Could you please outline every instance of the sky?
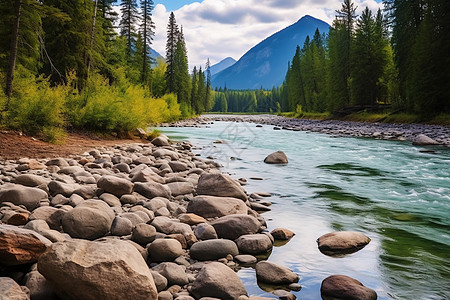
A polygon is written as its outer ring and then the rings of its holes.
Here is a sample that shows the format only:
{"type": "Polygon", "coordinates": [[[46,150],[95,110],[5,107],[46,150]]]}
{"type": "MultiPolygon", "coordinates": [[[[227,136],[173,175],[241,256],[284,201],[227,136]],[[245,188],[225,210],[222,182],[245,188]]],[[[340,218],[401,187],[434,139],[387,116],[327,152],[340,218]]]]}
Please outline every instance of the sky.
{"type": "MultiPolygon", "coordinates": [[[[182,25],[187,47],[190,70],[195,66],[205,66],[208,57],[213,65],[227,57],[232,57],[237,60],[255,45],[271,35],[296,22],[305,15],[310,15],[331,24],[335,15],[335,11],[341,7],[343,0],[196,0],[172,0],[160,1],[154,0],[153,20],[156,26],[156,34],[151,47],[165,57],[166,32],[170,11],[174,12],[177,24],[182,25]]],[[[358,15],[367,6],[375,12],[378,8],[382,8],[381,0],[354,0],[358,15]]]]}

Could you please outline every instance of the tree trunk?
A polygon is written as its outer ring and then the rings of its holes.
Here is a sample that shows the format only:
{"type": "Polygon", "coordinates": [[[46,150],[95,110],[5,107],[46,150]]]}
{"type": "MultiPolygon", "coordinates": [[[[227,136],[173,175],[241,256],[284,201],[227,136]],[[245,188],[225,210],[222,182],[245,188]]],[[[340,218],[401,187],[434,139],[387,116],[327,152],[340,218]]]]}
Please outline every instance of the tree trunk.
{"type": "Polygon", "coordinates": [[[87,77],[89,77],[89,74],[92,62],[92,54],[94,43],[95,33],[96,21],[98,4],[98,0],[95,0],[95,4],[94,11],[92,26],[90,42],[90,46],[88,55],[87,72],[87,77]]]}
{"type": "MultiPolygon", "coordinates": [[[[15,0],[15,11],[16,19],[13,26],[10,49],[9,66],[6,78],[6,95],[8,98],[8,105],[12,92],[13,82],[14,76],[14,72],[17,58],[18,46],[18,39],[20,23],[21,10],[22,4],[22,0],[15,0]]],[[[7,110],[8,107],[4,108],[7,110]]]]}

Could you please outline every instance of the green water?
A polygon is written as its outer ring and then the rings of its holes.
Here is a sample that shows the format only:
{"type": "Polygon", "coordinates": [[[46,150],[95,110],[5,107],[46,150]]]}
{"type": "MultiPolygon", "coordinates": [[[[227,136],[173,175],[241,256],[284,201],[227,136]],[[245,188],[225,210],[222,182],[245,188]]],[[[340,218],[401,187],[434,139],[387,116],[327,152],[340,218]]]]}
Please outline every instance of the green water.
{"type": "MultiPolygon", "coordinates": [[[[294,293],[299,299],[320,299],[320,284],[328,275],[341,274],[355,278],[376,291],[379,299],[450,299],[450,148],[425,148],[436,153],[421,153],[424,148],[412,146],[408,143],[354,138],[334,138],[324,134],[286,131],[274,131],[269,125],[257,129],[255,124],[218,122],[206,128],[162,128],[163,133],[174,139],[188,140],[201,148],[194,151],[203,157],[212,156],[224,166],[222,170],[229,173],[235,178],[261,177],[265,180],[249,180],[245,187],[248,192],[271,192],[273,196],[267,199],[273,202],[272,211],[263,214],[270,230],[280,226],[296,232],[296,236],[283,246],[275,247],[268,260],[288,267],[299,274],[302,290],[294,293]],[[371,238],[370,244],[358,252],[339,258],[326,256],[318,251],[316,241],[319,236],[335,230],[349,230],[362,232],[371,238]],[[289,164],[281,166],[263,164],[264,157],[276,150],[283,150],[289,158],[289,164]],[[212,144],[217,139],[225,140],[227,144],[212,144]]],[[[243,268],[238,273],[250,295],[268,296],[268,286],[258,286],[253,268],[243,268]]]]}

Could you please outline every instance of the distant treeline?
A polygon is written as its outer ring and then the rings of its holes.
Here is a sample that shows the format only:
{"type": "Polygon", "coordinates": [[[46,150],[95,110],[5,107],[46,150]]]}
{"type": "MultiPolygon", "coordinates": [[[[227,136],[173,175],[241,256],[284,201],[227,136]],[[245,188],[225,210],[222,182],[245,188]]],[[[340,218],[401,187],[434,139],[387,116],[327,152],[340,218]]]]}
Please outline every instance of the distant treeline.
{"type": "Polygon", "coordinates": [[[395,0],[385,1],[386,11],[379,10],[374,14],[367,7],[360,16],[356,16],[356,8],[352,0],[345,0],[334,21],[327,36],[317,30],[312,38],[307,37],[302,47],[298,46],[288,69],[285,80],[281,87],[269,90],[249,91],[237,91],[217,90],[215,96],[216,102],[214,111],[247,112],[294,112],[335,112],[353,106],[369,107],[384,104],[390,104],[394,110],[401,110],[427,117],[450,112],[450,27],[450,2],[434,0],[421,1],[395,0]]]}

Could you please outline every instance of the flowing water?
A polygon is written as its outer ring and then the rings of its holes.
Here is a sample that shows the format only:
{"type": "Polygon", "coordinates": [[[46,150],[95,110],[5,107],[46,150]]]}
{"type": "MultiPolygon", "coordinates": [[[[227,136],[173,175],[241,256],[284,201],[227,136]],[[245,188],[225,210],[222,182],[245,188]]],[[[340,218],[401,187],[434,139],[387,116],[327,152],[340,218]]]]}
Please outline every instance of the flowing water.
{"type": "MultiPolygon", "coordinates": [[[[304,132],[274,131],[270,125],[257,128],[254,124],[242,123],[217,122],[202,128],[161,128],[163,133],[176,140],[187,140],[202,148],[195,151],[204,157],[211,156],[223,165],[222,171],[230,173],[233,178],[248,178],[247,192],[271,192],[273,197],[267,199],[273,203],[271,211],[263,214],[270,230],[281,226],[297,233],[286,245],[277,245],[267,259],[292,269],[300,276],[301,291],[293,293],[300,299],[320,299],[320,284],[328,275],[339,274],[347,275],[360,281],[377,292],[379,299],[450,299],[450,151],[447,147],[426,148],[412,146],[408,143],[354,138],[334,138],[328,135],[304,132]],[[316,241],[319,236],[335,230],[348,230],[362,232],[371,238],[370,244],[358,252],[342,257],[329,257],[319,252],[316,241]],[[277,150],[283,150],[289,159],[288,165],[270,165],[263,163],[264,157],[277,150]],[[212,144],[217,139],[224,140],[226,144],[212,144]]],[[[253,268],[243,268],[238,273],[250,295],[269,296],[270,287],[258,285],[253,268]]]]}

